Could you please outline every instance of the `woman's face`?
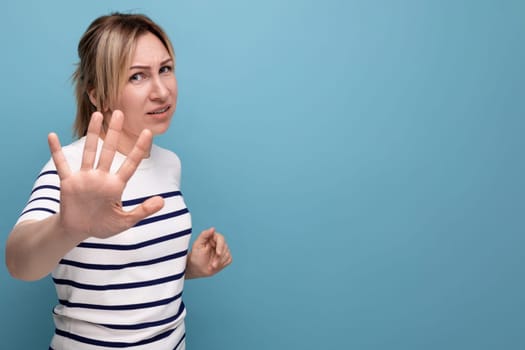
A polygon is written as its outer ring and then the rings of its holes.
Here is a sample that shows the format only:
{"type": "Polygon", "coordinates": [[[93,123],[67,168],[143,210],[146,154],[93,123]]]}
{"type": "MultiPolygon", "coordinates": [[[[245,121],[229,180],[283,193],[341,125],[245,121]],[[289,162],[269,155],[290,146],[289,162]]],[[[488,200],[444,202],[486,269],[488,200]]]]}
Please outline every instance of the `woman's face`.
{"type": "Polygon", "coordinates": [[[128,80],[123,87],[117,102],[116,108],[122,111],[124,115],[124,121],[122,133],[119,139],[119,150],[128,154],[142,130],[149,129],[154,136],[163,133],[167,130],[176,107],[177,97],[177,84],[174,72],[175,63],[162,43],[155,35],[148,33],[138,38],[128,72],[128,80]]]}

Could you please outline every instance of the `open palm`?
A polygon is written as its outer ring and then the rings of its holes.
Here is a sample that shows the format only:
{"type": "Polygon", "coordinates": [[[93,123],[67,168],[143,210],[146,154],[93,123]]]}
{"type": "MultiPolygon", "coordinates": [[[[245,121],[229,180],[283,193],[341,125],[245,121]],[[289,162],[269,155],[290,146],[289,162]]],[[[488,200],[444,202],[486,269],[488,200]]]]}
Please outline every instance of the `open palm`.
{"type": "Polygon", "coordinates": [[[101,134],[103,116],[97,112],[93,114],[87,132],[80,171],[72,172],[63,154],[58,137],[54,134],[50,134],[48,139],[51,152],[60,180],[60,221],[68,233],[77,238],[83,240],[89,237],[106,238],[119,233],[131,227],[139,221],[161,209],[164,201],[159,197],[150,198],[137,207],[130,211],[123,211],[121,203],[121,197],[127,182],[133,174],[151,146],[153,136],[149,130],[144,130],[140,135],[133,148],[117,172],[109,173],[117,149],[118,139],[122,129],[124,117],[120,111],[115,111],[112,116],[97,164],[95,162],[99,135],[101,134]]]}

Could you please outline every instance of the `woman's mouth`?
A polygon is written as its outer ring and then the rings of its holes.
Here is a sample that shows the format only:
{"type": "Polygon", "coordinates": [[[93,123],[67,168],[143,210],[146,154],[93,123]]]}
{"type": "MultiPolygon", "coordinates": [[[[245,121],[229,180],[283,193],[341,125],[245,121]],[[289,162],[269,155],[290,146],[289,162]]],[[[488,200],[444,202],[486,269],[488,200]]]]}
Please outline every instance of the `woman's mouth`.
{"type": "Polygon", "coordinates": [[[160,109],[150,112],[149,112],[146,114],[155,115],[164,113],[169,110],[170,106],[169,104],[168,106],[166,106],[160,109]]]}

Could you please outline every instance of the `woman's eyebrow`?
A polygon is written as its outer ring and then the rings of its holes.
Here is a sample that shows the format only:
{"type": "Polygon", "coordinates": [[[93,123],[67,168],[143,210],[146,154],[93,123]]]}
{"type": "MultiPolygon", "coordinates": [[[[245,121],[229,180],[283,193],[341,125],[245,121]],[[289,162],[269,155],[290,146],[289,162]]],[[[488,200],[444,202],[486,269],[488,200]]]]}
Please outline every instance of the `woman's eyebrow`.
{"type": "MultiPolygon", "coordinates": [[[[138,64],[139,65],[134,65],[129,68],[130,70],[135,69],[150,69],[150,66],[146,65],[142,65],[138,64]]],[[[163,66],[172,61],[174,60],[172,58],[168,58],[164,60],[160,63],[160,66],[163,66]]]]}

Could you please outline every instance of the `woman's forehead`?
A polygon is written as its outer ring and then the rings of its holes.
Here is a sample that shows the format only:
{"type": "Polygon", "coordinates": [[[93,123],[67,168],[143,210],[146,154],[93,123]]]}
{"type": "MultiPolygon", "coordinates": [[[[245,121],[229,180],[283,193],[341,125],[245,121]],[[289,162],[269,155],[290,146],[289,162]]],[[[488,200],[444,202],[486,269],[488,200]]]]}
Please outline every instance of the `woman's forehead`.
{"type": "Polygon", "coordinates": [[[149,32],[138,37],[130,58],[130,67],[136,66],[149,65],[153,63],[158,63],[173,59],[170,54],[167,48],[157,36],[149,32]]]}

